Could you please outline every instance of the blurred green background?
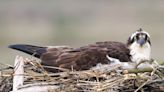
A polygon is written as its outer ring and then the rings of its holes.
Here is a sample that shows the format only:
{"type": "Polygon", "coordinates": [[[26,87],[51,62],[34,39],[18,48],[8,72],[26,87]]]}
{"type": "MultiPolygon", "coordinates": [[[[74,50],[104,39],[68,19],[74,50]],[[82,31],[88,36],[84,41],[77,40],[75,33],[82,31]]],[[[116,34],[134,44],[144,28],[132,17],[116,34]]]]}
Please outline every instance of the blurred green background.
{"type": "Polygon", "coordinates": [[[106,40],[126,42],[127,38],[131,35],[131,33],[140,28],[142,28],[150,33],[151,37],[152,45],[152,57],[158,60],[163,60],[164,43],[163,38],[164,40],[164,0],[0,0],[0,62],[12,64],[14,60],[15,55],[19,54],[20,55],[26,55],[21,53],[7,48],[8,45],[21,43],[37,45],[45,46],[50,45],[68,45],[73,47],[77,47],[85,45],[89,43],[93,43],[97,41],[108,41],[106,40]]]}

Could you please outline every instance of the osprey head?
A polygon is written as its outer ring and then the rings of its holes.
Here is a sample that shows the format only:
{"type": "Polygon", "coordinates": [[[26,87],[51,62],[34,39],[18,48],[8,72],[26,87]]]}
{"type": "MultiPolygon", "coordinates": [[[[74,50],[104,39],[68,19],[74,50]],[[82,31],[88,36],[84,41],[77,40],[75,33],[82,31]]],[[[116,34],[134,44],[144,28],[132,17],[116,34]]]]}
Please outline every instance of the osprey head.
{"type": "Polygon", "coordinates": [[[151,48],[150,36],[145,30],[144,32],[141,28],[135,32],[129,37],[128,41],[127,45],[128,44],[130,51],[130,52],[132,59],[133,62],[137,62],[137,63],[143,60],[150,60],[151,48]]]}
{"type": "Polygon", "coordinates": [[[128,41],[128,45],[131,45],[135,43],[139,45],[141,47],[142,47],[146,44],[149,43],[147,44],[151,45],[150,39],[150,35],[145,31],[144,32],[141,28],[138,30],[129,37],[128,41]]]}

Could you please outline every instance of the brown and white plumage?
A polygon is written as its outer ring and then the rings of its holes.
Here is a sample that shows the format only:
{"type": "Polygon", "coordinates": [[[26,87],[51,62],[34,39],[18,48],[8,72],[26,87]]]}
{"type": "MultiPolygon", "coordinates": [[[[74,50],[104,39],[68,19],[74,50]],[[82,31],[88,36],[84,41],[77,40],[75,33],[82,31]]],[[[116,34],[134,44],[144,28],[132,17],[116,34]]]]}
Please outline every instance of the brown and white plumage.
{"type": "Polygon", "coordinates": [[[42,61],[41,63],[44,65],[59,67],[64,68],[71,69],[72,67],[76,70],[84,70],[89,69],[95,66],[99,63],[104,64],[109,64],[110,62],[106,57],[106,55],[109,55],[110,57],[117,58],[122,62],[126,62],[130,61],[130,59],[129,50],[125,44],[117,42],[97,42],[97,43],[82,47],[74,49],[69,47],[43,47],[27,45],[23,45],[19,44],[15,45],[11,45],[10,48],[16,49],[35,56],[36,57],[41,59],[42,61]]]}
{"type": "MultiPolygon", "coordinates": [[[[119,42],[108,41],[104,42],[98,42],[94,44],[86,45],[88,46],[83,46],[79,48],[73,48],[65,46],[60,47],[44,47],[21,44],[11,45],[9,47],[29,54],[41,59],[41,64],[49,66],[61,67],[62,68],[70,69],[72,68],[76,70],[84,70],[89,69],[96,66],[96,65],[100,63],[103,64],[110,64],[112,61],[108,58],[105,56],[111,57],[117,59],[121,62],[132,62],[133,57],[131,53],[132,53],[133,48],[129,47],[132,46],[135,41],[136,44],[138,38],[135,36],[138,36],[138,33],[136,33],[131,36],[128,41],[128,44],[126,44],[119,42]],[[132,39],[135,38],[136,37],[136,39],[132,39]]],[[[147,39],[148,38],[144,38],[145,42],[137,43],[143,45],[148,42],[147,39]]],[[[52,72],[56,72],[56,70],[52,69],[47,69],[47,70],[52,72]]],[[[144,32],[142,31],[136,31],[139,32],[144,32]]],[[[146,34],[141,34],[144,35],[146,34]]],[[[138,46],[140,46],[139,44],[138,46]]],[[[141,47],[142,49],[142,46],[141,47]]]]}

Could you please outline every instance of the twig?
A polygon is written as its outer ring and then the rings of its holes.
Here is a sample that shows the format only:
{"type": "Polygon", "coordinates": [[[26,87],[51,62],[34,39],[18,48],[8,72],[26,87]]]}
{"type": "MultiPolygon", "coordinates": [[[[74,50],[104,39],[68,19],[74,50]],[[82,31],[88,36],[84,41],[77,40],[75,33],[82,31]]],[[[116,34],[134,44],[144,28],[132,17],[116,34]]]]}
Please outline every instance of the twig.
{"type": "MultiPolygon", "coordinates": [[[[152,72],[154,70],[152,68],[148,68],[138,69],[134,68],[136,69],[131,69],[127,70],[127,73],[141,73],[148,72],[152,72]]],[[[123,71],[123,73],[124,73],[124,72],[123,71]]]]}
{"type": "Polygon", "coordinates": [[[42,67],[47,68],[55,69],[60,70],[64,72],[66,72],[71,71],[69,69],[61,68],[60,67],[48,66],[43,65],[42,67]]]}

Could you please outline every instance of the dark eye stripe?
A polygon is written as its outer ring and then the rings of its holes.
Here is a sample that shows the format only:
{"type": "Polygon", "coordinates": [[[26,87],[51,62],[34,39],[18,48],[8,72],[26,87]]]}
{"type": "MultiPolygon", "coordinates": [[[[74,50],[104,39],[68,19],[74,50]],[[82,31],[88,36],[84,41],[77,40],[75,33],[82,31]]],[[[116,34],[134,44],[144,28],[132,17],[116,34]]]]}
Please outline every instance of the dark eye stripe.
{"type": "Polygon", "coordinates": [[[148,40],[148,36],[146,35],[145,34],[145,39],[148,40]]]}
{"type": "Polygon", "coordinates": [[[139,39],[139,35],[140,35],[139,33],[136,37],[136,39],[139,39]]]}
{"type": "Polygon", "coordinates": [[[134,36],[131,40],[128,41],[131,43],[133,43],[135,38],[134,36]]]}

